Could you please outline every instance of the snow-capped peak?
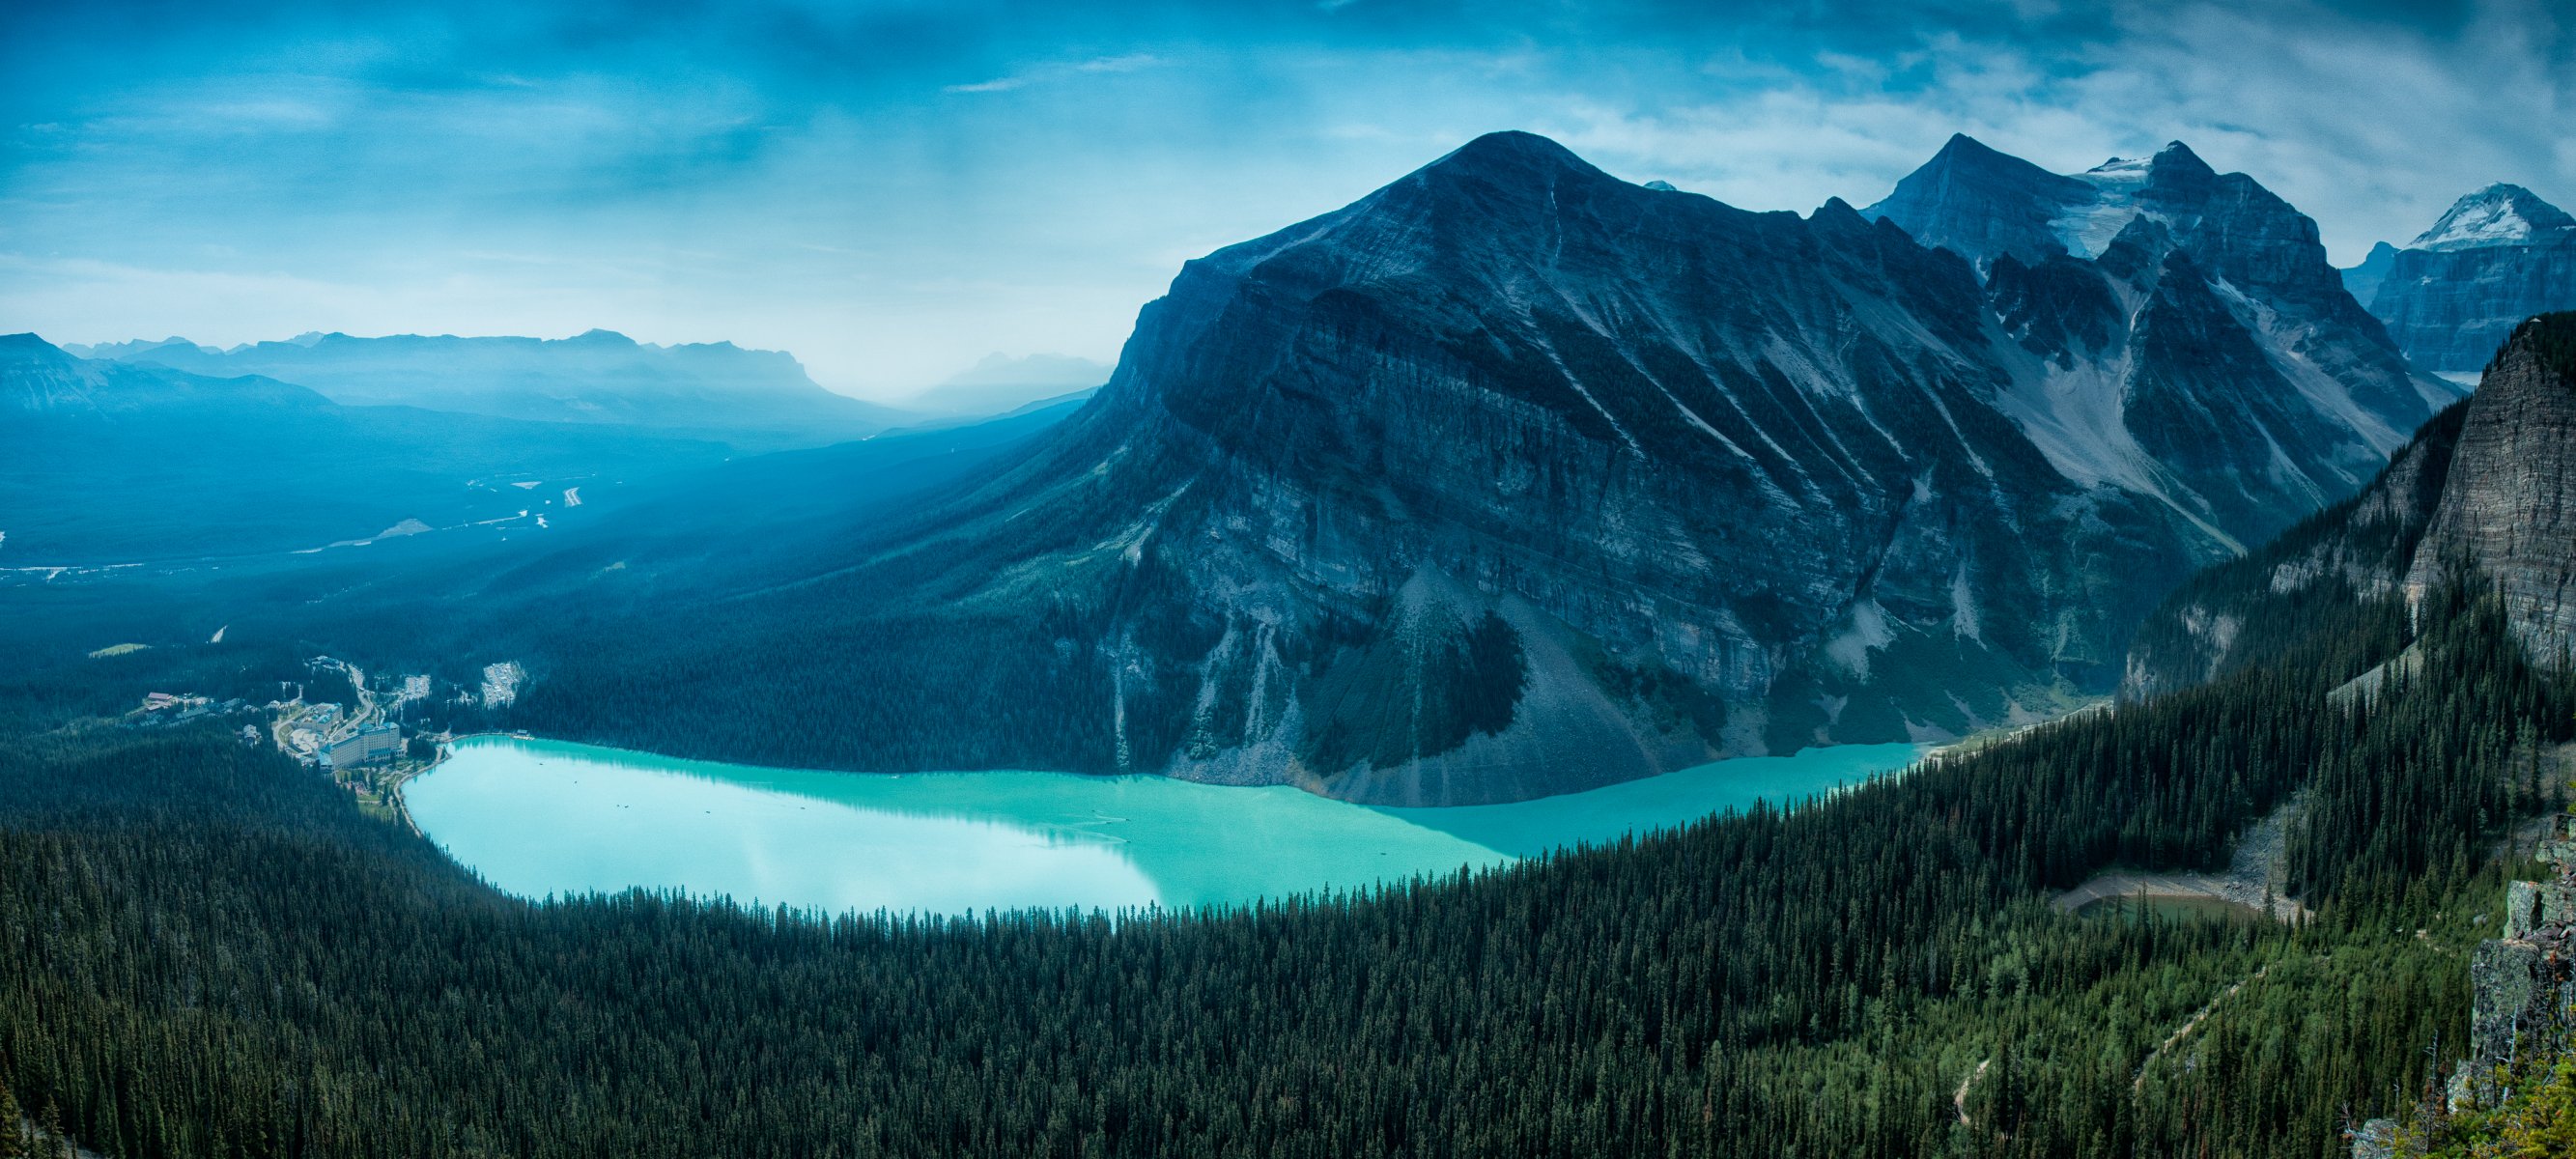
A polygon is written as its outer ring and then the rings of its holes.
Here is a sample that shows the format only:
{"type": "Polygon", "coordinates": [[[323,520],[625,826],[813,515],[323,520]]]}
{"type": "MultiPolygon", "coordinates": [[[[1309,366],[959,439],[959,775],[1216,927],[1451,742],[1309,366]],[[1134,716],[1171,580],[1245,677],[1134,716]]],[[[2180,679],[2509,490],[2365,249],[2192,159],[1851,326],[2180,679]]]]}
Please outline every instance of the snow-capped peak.
{"type": "Polygon", "coordinates": [[[2412,242],[2409,248],[2440,251],[2527,244],[2537,232],[2576,227],[2576,220],[2520,186],[2499,183],[2461,198],[2427,231],[2412,242]]]}

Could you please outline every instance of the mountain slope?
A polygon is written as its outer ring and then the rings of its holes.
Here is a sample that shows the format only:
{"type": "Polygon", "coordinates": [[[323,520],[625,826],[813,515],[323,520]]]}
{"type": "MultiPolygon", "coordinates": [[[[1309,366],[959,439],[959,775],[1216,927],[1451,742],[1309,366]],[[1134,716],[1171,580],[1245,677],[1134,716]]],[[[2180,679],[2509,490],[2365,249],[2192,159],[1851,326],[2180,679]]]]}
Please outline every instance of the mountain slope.
{"type": "Polygon", "coordinates": [[[2461,198],[2433,227],[2387,259],[2385,272],[2368,304],[2419,368],[2451,374],[2473,373],[2484,367],[2521,320],[2544,312],[2576,308],[2576,219],[2521,187],[2499,183],[2461,198]]]}
{"type": "Polygon", "coordinates": [[[815,384],[790,355],[741,348],[725,343],[664,346],[641,344],[614,332],[596,330],[568,339],[402,335],[361,339],[338,333],[215,351],[179,340],[100,347],[99,355],[222,377],[257,374],[309,387],[342,404],[407,406],[487,416],[571,423],[631,425],[726,439],[755,449],[814,445],[865,437],[911,417],[905,412],[832,393],[815,384]]]}
{"type": "Polygon", "coordinates": [[[1295,784],[1366,802],[1465,803],[1569,791],[1732,754],[1844,741],[1942,737],[2021,718],[2114,679],[2131,625],[2182,575],[2350,490],[2432,407],[2371,320],[2343,294],[2303,218],[2240,220],[2218,211],[2255,194],[2200,170],[2202,212],[2173,208],[2194,176],[2172,160],[2142,178],[2163,207],[2126,225],[2102,259],[1995,257],[1989,273],[1834,201],[1805,219],[1625,184],[1537,136],[1497,133],[1336,212],[1192,262],[1144,314],[1109,385],[1012,470],[903,524],[855,534],[841,559],[729,601],[709,644],[573,649],[530,701],[530,726],[735,756],[872,769],[1016,764],[1295,784]],[[773,640],[835,684],[888,688],[827,729],[779,728],[774,709],[711,689],[755,640],[773,640]],[[689,692],[638,693],[659,670],[693,673],[689,692]],[[918,647],[980,658],[954,674],[918,647]]]}

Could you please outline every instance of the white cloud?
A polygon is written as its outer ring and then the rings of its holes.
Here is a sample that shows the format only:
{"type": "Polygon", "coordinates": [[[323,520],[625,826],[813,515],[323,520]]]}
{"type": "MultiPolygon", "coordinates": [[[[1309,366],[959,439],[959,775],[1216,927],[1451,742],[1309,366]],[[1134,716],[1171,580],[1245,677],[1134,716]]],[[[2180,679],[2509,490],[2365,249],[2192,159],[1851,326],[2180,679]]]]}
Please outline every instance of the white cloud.
{"type": "Polygon", "coordinates": [[[942,92],[964,94],[1014,91],[1032,85],[1072,79],[1087,74],[1109,74],[1130,73],[1170,63],[1160,57],[1144,52],[1069,62],[1053,62],[1021,72],[979,82],[943,86],[942,92]]]}

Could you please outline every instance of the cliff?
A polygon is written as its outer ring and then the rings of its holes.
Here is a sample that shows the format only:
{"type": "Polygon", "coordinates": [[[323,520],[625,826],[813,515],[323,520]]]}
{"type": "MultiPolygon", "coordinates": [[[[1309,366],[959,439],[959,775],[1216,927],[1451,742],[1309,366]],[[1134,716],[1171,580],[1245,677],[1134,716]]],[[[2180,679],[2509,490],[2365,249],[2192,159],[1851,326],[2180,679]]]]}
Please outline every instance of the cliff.
{"type": "Polygon", "coordinates": [[[2420,592],[2452,567],[2468,566],[2495,583],[2505,601],[2516,636],[2546,662],[2564,666],[2576,637],[2576,357],[2576,312],[2535,318],[2522,324],[2489,366],[2460,434],[2441,502],[2410,571],[2409,586],[2420,592]]]}
{"type": "Polygon", "coordinates": [[[2303,523],[2262,550],[2205,574],[2178,590],[2142,625],[2130,650],[2123,692],[2135,696],[2185,685],[2261,658],[2243,644],[2250,627],[2284,615],[2299,602],[2416,598],[2454,572],[2493,583],[2505,601],[2511,629],[2542,663],[2564,667],[2576,630],[2576,466],[2576,312],[2526,319],[2491,362],[2478,393],[2429,422],[2364,491],[2303,523]]]}

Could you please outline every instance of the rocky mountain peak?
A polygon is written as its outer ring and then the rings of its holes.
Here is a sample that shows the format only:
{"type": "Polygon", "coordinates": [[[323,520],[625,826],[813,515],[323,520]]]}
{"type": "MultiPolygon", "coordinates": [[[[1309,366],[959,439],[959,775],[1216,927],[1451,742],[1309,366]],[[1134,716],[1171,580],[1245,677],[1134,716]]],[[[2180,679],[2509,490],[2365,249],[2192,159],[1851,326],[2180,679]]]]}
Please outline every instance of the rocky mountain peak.
{"type": "Polygon", "coordinates": [[[2148,164],[2149,171],[2173,178],[2199,179],[2216,178],[2217,172],[2183,142],[2176,140],[2169,142],[2151,158],[2148,164]]]}
{"type": "Polygon", "coordinates": [[[2387,242],[2376,242],[2360,264],[2342,270],[2342,279],[2346,288],[2359,303],[2368,306],[2373,300],[2394,264],[2399,250],[2387,242]]]}
{"type": "Polygon", "coordinates": [[[2576,219],[2523,187],[2499,182],[2460,198],[2431,228],[2411,242],[2408,248],[2441,251],[2527,244],[2540,232],[2576,228],[2576,219]]]}
{"type": "Polygon", "coordinates": [[[2068,248],[2052,226],[2068,207],[2092,199],[2094,191],[2088,182],[2051,173],[2028,161],[1999,152],[1964,134],[1955,134],[1931,160],[1898,182],[1888,197],[1860,212],[1867,216],[1894,221],[1923,244],[1951,249],[1983,268],[2007,253],[2025,264],[2036,264],[2068,248]]]}
{"type": "Polygon", "coordinates": [[[2534,315],[2576,306],[2576,219],[2521,186],[2498,183],[2461,198],[2428,231],[2388,257],[2383,268],[2355,270],[2370,287],[2367,304],[2417,367],[2460,381],[2472,380],[2522,322],[2534,315]]]}
{"type": "Polygon", "coordinates": [[[1417,171],[1416,176],[1471,175],[1507,180],[1566,171],[1603,176],[1602,172],[1551,138],[1521,130],[1506,130],[1483,134],[1417,171]]]}

